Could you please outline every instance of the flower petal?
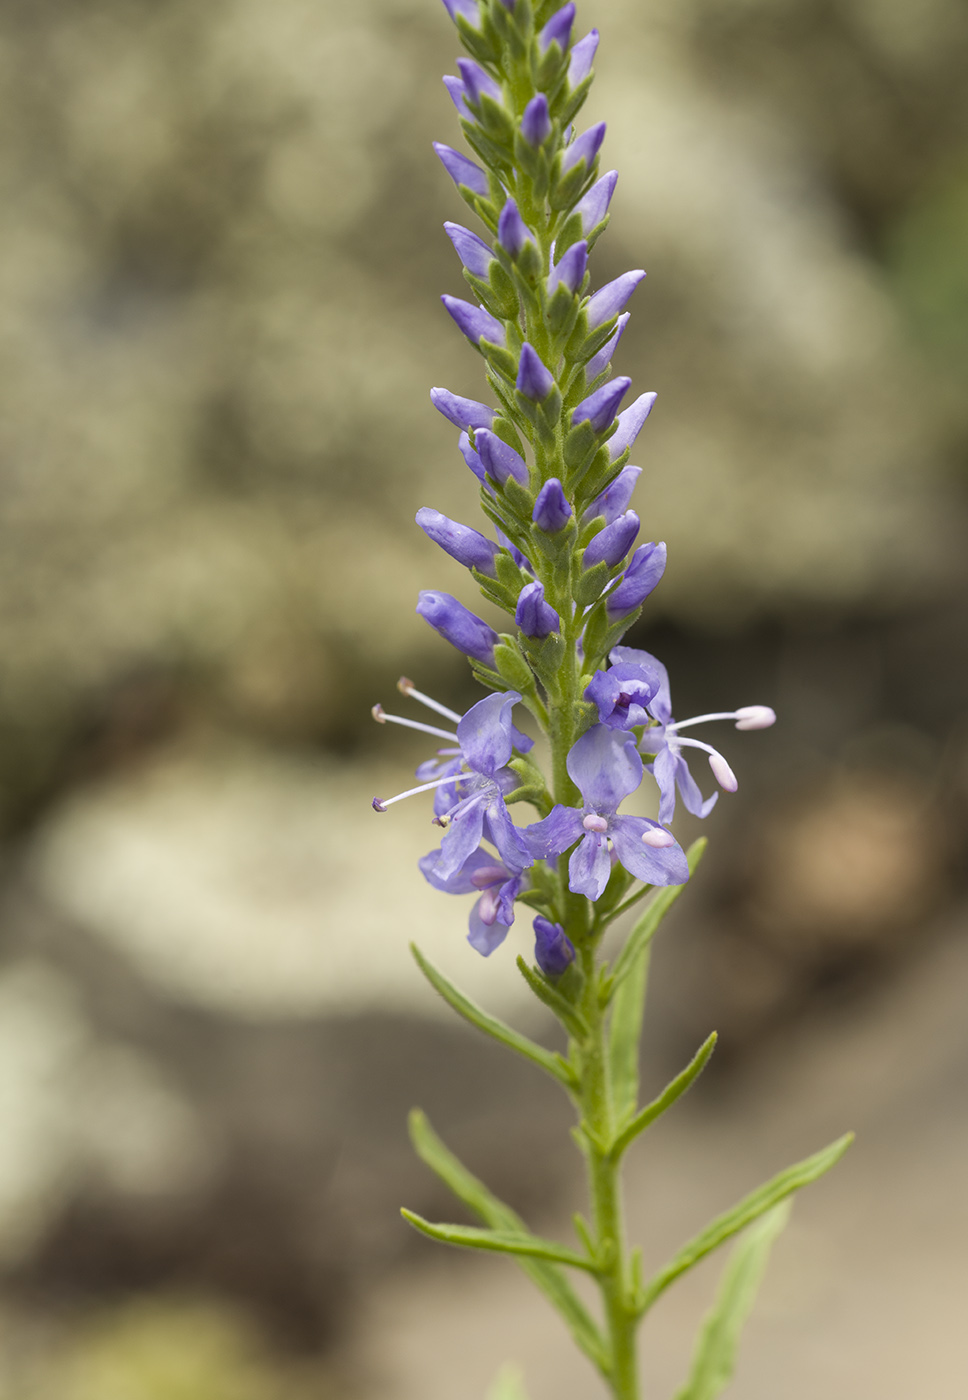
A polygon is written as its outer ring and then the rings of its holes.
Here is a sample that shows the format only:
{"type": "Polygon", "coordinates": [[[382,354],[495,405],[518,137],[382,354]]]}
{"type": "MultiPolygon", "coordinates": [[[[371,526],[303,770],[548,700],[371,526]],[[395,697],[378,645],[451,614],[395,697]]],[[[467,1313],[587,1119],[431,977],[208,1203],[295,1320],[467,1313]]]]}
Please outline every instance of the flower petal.
{"type": "Polygon", "coordinates": [[[634,737],[598,724],[586,732],[572,748],[567,757],[567,771],[581,791],[586,805],[602,812],[614,812],[624,798],[636,790],[641,783],[643,771],[642,761],[636,750],[634,737]]]}
{"type": "Polygon", "coordinates": [[[610,876],[611,868],[607,837],[604,833],[588,832],[569,859],[569,887],[572,892],[582,894],[592,901],[597,900],[603,892],[610,876]]]}
{"type": "Polygon", "coordinates": [[[467,858],[480,843],[482,837],[485,806],[487,799],[487,793],[479,793],[463,800],[454,813],[449,826],[441,842],[440,857],[436,868],[438,876],[446,881],[459,870],[467,858]]]}
{"type": "Polygon", "coordinates": [[[674,817],[676,797],[676,777],[677,759],[665,745],[658,751],[654,762],[651,766],[651,770],[660,792],[660,802],[658,818],[660,824],[667,825],[674,817]]]}
{"type": "Polygon", "coordinates": [[[659,824],[648,819],[631,816],[619,816],[614,819],[610,833],[617,856],[623,867],[640,880],[650,885],[670,885],[683,883],[689,879],[688,864],[684,853],[678,843],[657,849],[643,844],[641,837],[646,830],[658,828],[659,824]]]}
{"type": "Polygon", "coordinates": [[[491,840],[509,869],[521,871],[534,862],[529,849],[521,832],[513,822],[503,799],[495,789],[486,811],[487,824],[491,840]]]}
{"type": "Polygon", "coordinates": [[[480,900],[477,900],[472,908],[469,920],[469,932],[467,940],[473,948],[487,958],[507,937],[507,925],[497,921],[486,925],[480,914],[480,900]]]}
{"type": "Polygon", "coordinates": [[[628,664],[640,667],[654,679],[657,685],[657,691],[649,705],[650,713],[664,725],[672,718],[670,685],[667,668],[653,656],[645,651],[623,646],[615,646],[608,656],[612,664],[628,664]]]}
{"type": "Polygon", "coordinates": [[[442,878],[438,870],[440,855],[440,850],[436,849],[420,859],[418,865],[425,878],[434,888],[449,894],[466,894],[478,892],[478,887],[474,883],[472,878],[475,871],[488,867],[494,867],[495,857],[479,845],[467,858],[456,872],[446,878],[442,878]]]}
{"type": "Polygon", "coordinates": [[[467,763],[478,772],[490,776],[507,764],[512,754],[511,713],[513,707],[521,698],[520,693],[512,692],[490,694],[467,711],[457,726],[458,738],[467,763]]]}
{"type": "Polygon", "coordinates": [[[583,835],[582,814],[578,809],[557,804],[546,818],[525,828],[523,834],[534,859],[550,859],[562,854],[583,835]]]}
{"type": "Polygon", "coordinates": [[[676,760],[675,773],[676,783],[686,809],[694,816],[706,818],[718,800],[719,792],[714,792],[710,798],[704,800],[699,787],[692,775],[685,758],[678,754],[676,760]]]}

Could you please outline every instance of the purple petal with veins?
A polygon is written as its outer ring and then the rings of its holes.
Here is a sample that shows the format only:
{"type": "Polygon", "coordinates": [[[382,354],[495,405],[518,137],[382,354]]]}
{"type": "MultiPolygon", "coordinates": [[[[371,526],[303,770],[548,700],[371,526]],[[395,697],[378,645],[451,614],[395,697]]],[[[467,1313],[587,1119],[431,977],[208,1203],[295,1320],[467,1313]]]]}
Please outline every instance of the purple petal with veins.
{"type": "Polygon", "coordinates": [[[599,723],[582,735],[569,752],[566,762],[568,774],[580,789],[586,806],[605,812],[614,812],[624,798],[636,790],[641,783],[643,767],[634,736],[613,730],[599,723]]]}

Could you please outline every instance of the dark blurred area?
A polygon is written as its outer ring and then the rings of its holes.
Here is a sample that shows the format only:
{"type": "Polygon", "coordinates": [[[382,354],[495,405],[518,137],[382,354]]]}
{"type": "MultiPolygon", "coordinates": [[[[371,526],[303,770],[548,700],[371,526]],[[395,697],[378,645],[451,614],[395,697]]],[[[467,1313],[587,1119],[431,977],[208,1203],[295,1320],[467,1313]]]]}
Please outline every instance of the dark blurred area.
{"type": "MultiPolygon", "coordinates": [[[[151,0],[7,0],[0,8],[0,270],[6,307],[0,338],[0,819],[3,825],[0,1026],[0,1400],[439,1400],[482,1396],[506,1349],[525,1361],[532,1400],[598,1394],[562,1357],[562,1338],[508,1269],[436,1255],[398,1222],[398,1204],[446,1217],[454,1210],[408,1149],[404,1115],[415,1101],[493,1188],[552,1230],[577,1203],[577,1165],[566,1156],[568,1111],[524,1068],[449,1023],[405,951],[413,937],[476,997],[540,1033],[512,960],[529,946],[524,926],[486,963],[463,943],[465,906],[428,890],[413,864],[433,838],[415,804],[376,821],[369,798],[402,788],[423,749],[368,719],[402,672],[458,709],[478,698],[464,666],[412,612],[419,587],[446,587],[476,609],[473,586],[410,522],[421,504],[473,521],[475,485],[427,394],[432,383],[478,397],[483,380],[436,298],[465,286],[440,224],[463,209],[429,144],[458,138],[440,74],[453,68],[456,40],[437,0],[151,0]]],[[[657,954],[646,1081],[659,1084],[715,1025],[722,1036],[714,1067],[630,1177],[632,1215],[660,1232],[727,1204],[821,1132],[859,1126],[862,1142],[778,1262],[780,1302],[753,1338],[744,1395],[962,1397],[968,1384],[944,1302],[964,1293],[966,1082],[968,743],[966,496],[968,436],[968,9],[961,0],[604,0],[580,5],[579,23],[604,34],[586,120],[608,119],[605,166],[621,170],[611,227],[595,255],[594,281],[646,266],[618,367],[660,400],[636,448],[644,537],[668,540],[671,565],[630,638],[669,664],[678,715],[765,702],[781,715],[774,731],[721,739],[741,783],[705,823],[712,847],[657,954]],[[884,1260],[885,1212],[898,1248],[884,1260]]],[[[673,1390],[683,1337],[703,1308],[706,1274],[653,1336],[657,1380],[673,1390]]]]}

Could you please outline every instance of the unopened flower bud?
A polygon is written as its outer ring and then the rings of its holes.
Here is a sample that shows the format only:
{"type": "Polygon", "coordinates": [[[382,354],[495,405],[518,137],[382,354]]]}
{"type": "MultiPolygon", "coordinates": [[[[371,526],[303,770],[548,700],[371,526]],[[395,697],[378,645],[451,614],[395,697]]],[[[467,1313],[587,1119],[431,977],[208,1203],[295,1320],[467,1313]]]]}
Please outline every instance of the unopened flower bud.
{"type": "Polygon", "coordinates": [[[618,343],[630,318],[630,313],[625,313],[619,317],[613,334],[602,348],[585,365],[586,381],[591,383],[608,368],[618,343]]]}
{"type": "Polygon", "coordinates": [[[629,377],[619,377],[608,382],[580,403],[573,412],[570,423],[574,427],[585,421],[589,422],[594,432],[601,433],[610,427],[615,417],[618,406],[631,384],[629,377]]]}
{"type": "Polygon", "coordinates": [[[618,172],[613,170],[601,177],[575,207],[581,218],[583,232],[587,235],[605,218],[618,178],[618,172]]]}
{"type": "Polygon", "coordinates": [[[515,623],[528,638],[541,639],[560,630],[560,619],[558,613],[545,601],[543,587],[539,581],[527,585],[520,593],[515,614],[515,623]]]}
{"type": "Polygon", "coordinates": [[[504,347],[506,339],[506,333],[503,325],[481,307],[447,295],[442,295],[441,301],[460,329],[475,346],[482,340],[504,347]]]}
{"type": "Polygon", "coordinates": [[[466,568],[473,568],[490,577],[496,578],[495,559],[500,547],[472,528],[452,520],[432,508],[424,507],[417,511],[416,522],[431,540],[466,568]]]}
{"type": "Polygon", "coordinates": [[[527,143],[536,149],[543,145],[551,133],[552,127],[547,100],[545,93],[538,93],[525,107],[521,120],[521,133],[527,143]]]}
{"type": "Polygon", "coordinates": [[[558,264],[553,267],[547,280],[547,292],[549,297],[553,295],[559,285],[563,286],[574,295],[579,291],[585,275],[587,260],[587,242],[580,240],[567,249],[558,264]]]}
{"type": "Polygon", "coordinates": [[[443,226],[455,249],[465,269],[480,278],[487,280],[491,261],[495,255],[487,243],[476,234],[459,224],[448,221],[443,226]]]}
{"type": "Polygon", "coordinates": [[[447,172],[458,186],[464,185],[473,192],[486,198],[490,192],[486,173],[472,161],[444,143],[434,142],[433,148],[447,172]]]}
{"type": "Polygon", "coordinates": [[[475,437],[476,447],[486,472],[502,486],[511,476],[522,485],[527,485],[529,481],[528,467],[523,457],[494,433],[486,429],[476,432],[475,437]]]}
{"type": "Polygon", "coordinates": [[[584,307],[588,323],[589,329],[594,330],[621,312],[635,289],[646,276],[645,270],[635,270],[623,274],[594,293],[584,307]]]}
{"type": "Polygon", "coordinates": [[[482,403],[456,395],[444,388],[436,387],[431,389],[430,396],[433,404],[438,411],[457,427],[464,430],[489,428],[494,419],[494,410],[482,403]]]}
{"type": "Polygon", "coordinates": [[[638,532],[640,525],[639,519],[635,512],[628,511],[594,537],[585,550],[582,563],[583,568],[587,570],[599,562],[604,562],[611,568],[618,564],[628,552],[638,532]]]}
{"type": "Polygon", "coordinates": [[[627,465],[621,471],[614,481],[589,504],[582,516],[582,524],[587,523],[599,516],[603,517],[606,524],[610,524],[627,509],[635,486],[642,469],[636,466],[627,465]]]}
{"type": "Polygon", "coordinates": [[[528,241],[534,242],[532,234],[524,223],[515,200],[510,197],[506,202],[499,217],[498,228],[498,240],[501,246],[512,259],[517,259],[528,241]]]}
{"type": "Polygon", "coordinates": [[[566,173],[582,161],[590,168],[597,156],[605,136],[606,126],[605,122],[601,122],[586,131],[565,150],[562,160],[562,174],[566,173]]]}
{"type": "Polygon", "coordinates": [[[538,38],[540,51],[544,53],[550,46],[552,42],[557,42],[563,53],[567,51],[570,41],[571,30],[575,16],[575,4],[570,0],[567,4],[555,13],[540,32],[538,38]]]}
{"type": "Polygon", "coordinates": [[[655,392],[650,391],[639,396],[618,418],[618,427],[607,445],[611,459],[615,461],[633,443],[652,409],[657,397],[655,392]]]}
{"type": "Polygon", "coordinates": [[[420,593],[416,611],[442,636],[458,650],[490,667],[494,666],[494,648],[499,639],[495,631],[448,593],[423,589],[420,593]]]}
{"type": "Polygon", "coordinates": [[[572,507],[565,495],[560,481],[552,477],[542,487],[536,499],[532,517],[533,523],[547,534],[554,534],[563,529],[573,514],[572,507]]]}
{"type": "Polygon", "coordinates": [[[550,978],[558,978],[565,972],[576,956],[574,946],[567,937],[561,924],[554,923],[539,914],[533,921],[535,936],[535,961],[543,973],[550,978]]]}
{"type": "Polygon", "coordinates": [[[536,403],[543,403],[555,387],[555,380],[533,348],[528,342],[524,342],[521,349],[516,387],[526,398],[536,403]]]}
{"type": "Polygon", "coordinates": [[[584,38],[576,43],[572,49],[568,72],[568,82],[571,89],[579,86],[589,74],[599,42],[599,31],[593,28],[584,38]]]}
{"type": "Polygon", "coordinates": [[[480,15],[477,0],[441,0],[444,6],[452,20],[456,23],[458,16],[463,17],[473,28],[480,29],[480,15]]]}
{"type": "Polygon", "coordinates": [[[458,58],[457,63],[470,102],[479,107],[482,97],[486,95],[496,102],[501,104],[503,97],[500,86],[473,60],[458,58]]]}
{"type": "Polygon", "coordinates": [[[615,590],[606,599],[606,611],[610,619],[618,618],[640,606],[659,583],[666,567],[667,549],[664,542],[646,544],[637,549],[629,565],[615,590]]]}

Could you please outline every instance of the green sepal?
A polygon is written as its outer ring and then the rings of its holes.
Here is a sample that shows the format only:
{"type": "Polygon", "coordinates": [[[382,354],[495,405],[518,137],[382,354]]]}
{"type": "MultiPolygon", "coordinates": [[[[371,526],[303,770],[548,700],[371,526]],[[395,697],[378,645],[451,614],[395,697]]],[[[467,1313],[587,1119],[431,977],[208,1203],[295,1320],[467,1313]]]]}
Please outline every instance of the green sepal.
{"type": "Polygon", "coordinates": [[[613,434],[614,429],[610,429],[603,444],[585,460],[584,465],[573,473],[572,480],[575,485],[576,508],[582,509],[599,495],[606,485],[615,479],[622,467],[628,459],[629,453],[627,449],[618,459],[613,460],[607,446],[607,441],[613,434]],[[578,483],[582,483],[580,491],[577,488],[578,483]]]}
{"type": "MultiPolygon", "coordinates": [[[[610,997],[614,995],[616,990],[633,969],[640,951],[650,943],[661,922],[684,889],[685,885],[663,887],[655,892],[648,906],[633,927],[610,972],[610,997]]],[[[700,837],[688,848],[686,855],[691,876],[695,871],[708,845],[708,838],[700,837]]]]}
{"type": "Polygon", "coordinates": [[[515,403],[523,415],[531,421],[546,444],[553,444],[555,437],[555,429],[561,413],[561,396],[560,391],[555,384],[545,400],[537,404],[515,388],[514,397],[515,403]]]}
{"type": "Polygon", "coordinates": [[[502,634],[502,640],[494,649],[496,670],[512,690],[527,692],[535,688],[534,676],[515,639],[508,634],[502,634]]]}
{"type": "Polygon", "coordinates": [[[594,79],[594,72],[593,68],[577,87],[572,90],[568,99],[557,114],[558,119],[563,127],[571,123],[585,102],[591,85],[594,79]]]}
{"type": "Polygon", "coordinates": [[[459,1247],[477,1249],[539,1259],[580,1269],[593,1274],[599,1272],[598,1261],[591,1259],[553,1241],[525,1233],[521,1234],[450,1224],[435,1224],[403,1207],[400,1214],[418,1231],[437,1241],[459,1247]]]}
{"type": "Polygon", "coordinates": [[[483,94],[478,111],[478,119],[487,136],[500,148],[509,154],[513,151],[516,127],[506,109],[487,94],[483,94]]]}
{"type": "Polygon", "coordinates": [[[457,190],[461,197],[492,231],[496,231],[498,216],[498,212],[495,208],[493,202],[484,198],[464,184],[457,184],[457,190]]]}
{"type": "Polygon", "coordinates": [[[522,456],[524,456],[525,449],[517,428],[512,420],[502,415],[497,415],[494,420],[491,429],[506,445],[510,446],[522,456]]]}
{"type": "Polygon", "coordinates": [[[410,943],[411,952],[418,966],[431,985],[458,1014],[481,1031],[540,1067],[570,1091],[575,1085],[575,1073],[563,1057],[547,1050],[492,1016],[457,989],[420,951],[415,944],[410,943]]]}
{"type": "Polygon", "coordinates": [[[559,342],[570,333],[578,316],[580,303],[578,298],[563,285],[558,285],[547,304],[545,315],[546,322],[552,334],[559,342]]]}
{"type": "Polygon", "coordinates": [[[622,1123],[634,1113],[638,1094],[638,1068],[639,1046],[648,976],[650,949],[648,943],[641,946],[624,978],[612,998],[612,1009],[608,1043],[608,1050],[613,1090],[613,1108],[616,1122],[622,1123]]]}
{"type": "Polygon", "coordinates": [[[533,242],[529,239],[524,244],[514,264],[516,270],[525,283],[533,304],[534,300],[533,288],[544,271],[540,253],[533,242]]]}
{"type": "Polygon", "coordinates": [[[572,517],[558,533],[550,534],[536,526],[532,532],[532,538],[544,556],[553,561],[560,561],[569,563],[575,547],[577,528],[572,517]]]}
{"type": "MultiPolygon", "coordinates": [[[[409,1124],[411,1141],[418,1156],[459,1199],[491,1228],[509,1233],[527,1233],[524,1223],[516,1213],[501,1201],[452,1154],[437,1136],[423,1113],[416,1109],[410,1113],[409,1124]]],[[[607,1364],[605,1344],[599,1329],[573,1290],[566,1276],[553,1264],[533,1258],[519,1257],[519,1266],[541,1290],[561,1315],[580,1349],[604,1373],[607,1364]]]]}
{"type": "Polygon", "coordinates": [[[555,250],[556,256],[559,260],[566,250],[584,237],[581,215],[574,211],[565,220],[555,239],[555,250]]]}
{"type": "Polygon", "coordinates": [[[597,919],[609,914],[618,905],[633,882],[634,877],[617,861],[613,867],[604,891],[594,907],[597,919]]]}
{"type": "Polygon", "coordinates": [[[598,443],[598,438],[591,426],[590,421],[586,420],[569,429],[565,437],[563,447],[563,459],[566,466],[573,471],[584,465],[598,443]]]}
{"type": "Polygon", "coordinates": [[[532,196],[536,202],[540,198],[539,189],[546,191],[550,173],[550,163],[544,146],[536,149],[527,142],[519,130],[514,134],[514,164],[529,176],[533,185],[532,196]]]}
{"type": "Polygon", "coordinates": [[[486,666],[481,662],[473,658],[468,658],[471,670],[475,678],[487,689],[504,692],[507,688],[506,684],[496,671],[486,666]]]}
{"type": "Polygon", "coordinates": [[[462,43],[469,53],[474,57],[488,64],[493,64],[497,56],[496,48],[488,39],[485,34],[475,29],[459,12],[454,20],[462,43]]]}
{"type": "Polygon", "coordinates": [[[610,220],[610,214],[606,213],[605,218],[585,235],[588,247],[589,255],[595,244],[605,231],[610,220]]]}
{"type": "Polygon", "coordinates": [[[716,1400],[733,1376],[740,1333],[753,1305],[774,1242],[787,1224],[792,1206],[789,1200],[770,1211],[741,1236],[730,1255],[713,1307],[705,1316],[693,1358],[689,1381],[676,1394],[675,1400],[716,1400]]]}
{"type": "Polygon", "coordinates": [[[521,780],[521,785],[506,796],[505,801],[509,804],[514,801],[528,801],[539,811],[542,817],[549,814],[554,804],[553,799],[547,789],[544,776],[538,768],[525,757],[512,758],[508,765],[521,780]]]}
{"type": "Polygon", "coordinates": [[[513,616],[516,609],[516,595],[510,590],[505,588],[496,581],[472,568],[470,571],[473,577],[478,584],[480,592],[485,598],[513,616]]]}
{"type": "Polygon", "coordinates": [[[529,531],[534,503],[533,494],[513,477],[509,476],[505,483],[497,488],[503,500],[515,517],[524,531],[529,531]]]}
{"type": "Polygon", "coordinates": [[[617,314],[590,333],[587,329],[587,318],[583,311],[576,324],[565,350],[566,361],[573,364],[584,364],[589,360],[607,343],[614,331],[617,324],[617,314]]]}
{"type": "Polygon", "coordinates": [[[803,1187],[812,1183],[834,1166],[844,1154],[853,1140],[855,1134],[847,1133],[824,1149],[781,1172],[714,1220],[679,1251],[673,1259],[646,1284],[641,1298],[636,1300],[636,1311],[643,1314],[673,1282],[721,1245],[803,1187]]]}
{"type": "Polygon", "coordinates": [[[582,197],[597,175],[599,161],[597,155],[591,167],[582,159],[562,176],[560,172],[560,160],[556,161],[552,177],[548,203],[556,211],[570,209],[582,197]]]}
{"type": "MultiPolygon", "coordinates": [[[[661,1116],[690,1088],[704,1068],[712,1054],[718,1039],[717,1033],[713,1032],[702,1045],[687,1067],[675,1077],[657,1097],[632,1117],[618,1133],[609,1148],[609,1155],[614,1162],[619,1159],[631,1142],[661,1116]]],[[[617,1006],[633,976],[624,981],[616,999],[617,1006]]]]}
{"type": "Polygon", "coordinates": [[[534,69],[534,86],[538,91],[542,91],[549,95],[549,106],[551,92],[557,86],[564,74],[566,63],[566,57],[556,39],[548,47],[540,57],[534,69]]]}
{"type": "Polygon", "coordinates": [[[530,967],[522,956],[518,955],[516,963],[524,979],[536,997],[553,1012],[572,1036],[580,1041],[588,1036],[588,1025],[577,1008],[535,968],[530,967]]]}
{"type": "Polygon", "coordinates": [[[576,602],[583,607],[587,607],[598,601],[612,573],[605,561],[599,561],[590,568],[582,570],[575,581],[573,588],[573,596],[576,602]]]}
{"type": "Polygon", "coordinates": [[[495,558],[495,567],[498,581],[503,587],[508,589],[516,600],[524,583],[524,575],[510,554],[502,550],[495,558]]]}
{"type": "Polygon", "coordinates": [[[533,669],[546,688],[555,690],[558,675],[565,656],[565,645],[559,633],[552,633],[542,639],[523,638],[523,643],[533,669]]]}
{"type": "Polygon", "coordinates": [[[609,653],[636,621],[642,610],[641,605],[614,621],[609,619],[607,612],[607,600],[603,600],[592,609],[585,626],[583,643],[587,660],[596,662],[609,653]]]}
{"type": "Polygon", "coordinates": [[[478,349],[491,366],[501,374],[509,381],[513,383],[516,377],[518,367],[517,358],[506,348],[487,341],[482,337],[478,343],[478,349]]]}
{"type": "Polygon", "coordinates": [[[467,269],[463,269],[463,276],[484,307],[494,316],[502,320],[513,320],[519,315],[519,300],[514,283],[495,257],[490,264],[490,280],[485,280],[467,269]]]}
{"type": "Polygon", "coordinates": [[[473,151],[487,168],[493,182],[495,174],[504,175],[512,170],[511,151],[492,139],[480,125],[462,118],[460,124],[464,136],[473,151]]]}

